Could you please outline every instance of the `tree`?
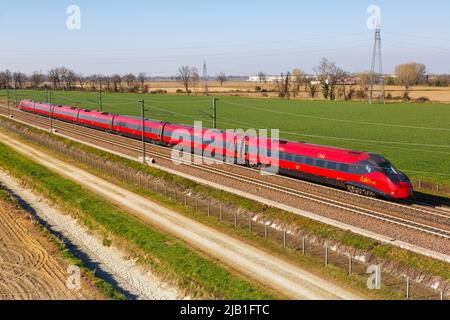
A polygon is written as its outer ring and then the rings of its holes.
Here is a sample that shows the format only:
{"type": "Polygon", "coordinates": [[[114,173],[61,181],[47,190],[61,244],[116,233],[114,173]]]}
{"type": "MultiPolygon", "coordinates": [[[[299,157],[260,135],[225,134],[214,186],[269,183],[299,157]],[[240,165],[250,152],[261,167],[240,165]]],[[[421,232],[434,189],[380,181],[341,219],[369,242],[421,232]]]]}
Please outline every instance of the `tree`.
{"type": "Polygon", "coordinates": [[[5,89],[10,87],[10,83],[12,78],[11,73],[9,70],[6,70],[0,73],[0,84],[1,88],[5,89]]]}
{"type": "Polygon", "coordinates": [[[309,94],[309,95],[311,98],[315,98],[319,85],[312,81],[309,81],[308,85],[307,83],[309,94]]]}
{"type": "Polygon", "coordinates": [[[426,66],[423,64],[413,62],[411,63],[403,64],[399,65],[395,68],[395,72],[397,79],[404,87],[404,96],[405,100],[408,99],[408,93],[409,87],[418,83],[422,76],[424,76],[426,71],[426,66]]]}
{"type": "Polygon", "coordinates": [[[227,76],[222,72],[218,75],[217,79],[219,80],[221,86],[223,86],[223,83],[227,81],[227,76]]]}
{"type": "Polygon", "coordinates": [[[77,76],[75,72],[73,70],[63,67],[61,67],[59,71],[59,75],[60,74],[63,86],[63,89],[67,90],[71,90],[73,86],[77,80],[77,76]]]}
{"type": "Polygon", "coordinates": [[[287,72],[285,76],[283,73],[277,78],[275,82],[275,86],[278,91],[279,95],[280,98],[284,98],[289,99],[290,97],[291,76],[289,72],[287,72]]]}
{"type": "Polygon", "coordinates": [[[30,79],[32,83],[34,89],[37,89],[44,81],[44,75],[40,72],[34,71],[30,78],[30,79]]]}
{"type": "Polygon", "coordinates": [[[131,73],[124,75],[123,79],[126,83],[129,91],[133,91],[132,90],[137,80],[136,76],[133,74],[131,73]]]}
{"type": "Polygon", "coordinates": [[[19,72],[14,72],[12,76],[14,84],[14,87],[20,89],[24,87],[27,77],[27,75],[23,73],[19,72]]]}
{"type": "Polygon", "coordinates": [[[258,73],[259,82],[262,83],[263,81],[266,85],[267,83],[267,75],[263,72],[262,71],[258,73]]]}
{"type": "Polygon", "coordinates": [[[56,90],[60,87],[61,80],[59,68],[55,68],[48,71],[48,78],[51,83],[52,81],[53,87],[53,89],[56,90]]]}
{"type": "Polygon", "coordinates": [[[122,78],[119,74],[115,74],[111,76],[111,82],[113,83],[114,91],[117,92],[121,91],[122,87],[122,78]]]}
{"type": "Polygon", "coordinates": [[[79,73],[77,76],[77,80],[82,91],[83,89],[84,91],[84,87],[87,81],[87,76],[86,78],[83,74],[79,73]]]}
{"type": "Polygon", "coordinates": [[[139,72],[138,79],[139,83],[140,81],[141,87],[141,92],[144,93],[145,93],[145,85],[146,77],[146,73],[142,73],[144,72],[140,73],[139,72]]]}
{"type": "Polygon", "coordinates": [[[314,69],[318,77],[318,78],[322,85],[322,91],[325,98],[329,98],[331,100],[335,100],[335,94],[336,84],[346,76],[345,72],[337,66],[335,62],[332,62],[325,58],[323,58],[318,66],[317,65],[314,69]]]}
{"type": "Polygon", "coordinates": [[[293,89],[293,96],[295,97],[299,94],[301,86],[304,84],[306,75],[301,69],[294,69],[292,73],[293,89]]]}
{"type": "Polygon", "coordinates": [[[183,85],[187,94],[191,93],[190,92],[189,89],[190,85],[195,86],[199,78],[197,68],[193,67],[188,66],[190,65],[184,65],[186,66],[181,66],[178,70],[178,78],[179,80],[183,85]]]}

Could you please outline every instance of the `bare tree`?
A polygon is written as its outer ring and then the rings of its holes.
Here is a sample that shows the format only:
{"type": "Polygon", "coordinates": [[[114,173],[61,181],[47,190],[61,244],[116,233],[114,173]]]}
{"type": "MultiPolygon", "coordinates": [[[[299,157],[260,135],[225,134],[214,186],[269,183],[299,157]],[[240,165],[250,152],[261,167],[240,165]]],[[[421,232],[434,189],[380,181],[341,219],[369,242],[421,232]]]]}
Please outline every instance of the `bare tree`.
{"type": "Polygon", "coordinates": [[[52,81],[53,87],[56,90],[60,87],[61,79],[59,68],[55,68],[48,71],[48,78],[51,83],[52,81]]]}
{"type": "Polygon", "coordinates": [[[21,72],[14,72],[12,76],[14,84],[14,87],[20,89],[24,87],[27,78],[26,74],[25,74],[21,72]]]}
{"type": "Polygon", "coordinates": [[[142,73],[144,72],[140,73],[139,72],[138,79],[139,83],[140,81],[141,88],[141,92],[144,93],[145,93],[145,87],[146,77],[146,73],[142,73]]]}
{"type": "Polygon", "coordinates": [[[259,82],[262,83],[263,81],[266,85],[267,83],[267,75],[263,72],[262,71],[258,73],[259,82]]]}
{"type": "Polygon", "coordinates": [[[77,80],[77,76],[75,72],[73,70],[63,67],[61,67],[59,71],[59,75],[60,74],[63,86],[63,89],[67,90],[71,90],[73,86],[77,80]]]}
{"type": "Polygon", "coordinates": [[[335,93],[336,85],[338,81],[345,77],[346,73],[335,64],[337,63],[329,61],[325,58],[323,58],[318,66],[317,65],[314,69],[318,78],[322,85],[322,90],[324,98],[328,98],[331,100],[335,100],[335,93]]]}
{"type": "Polygon", "coordinates": [[[126,74],[123,78],[124,81],[126,82],[128,90],[131,91],[132,91],[137,80],[136,76],[134,74],[130,73],[128,74],[126,74]]]}
{"type": "Polygon", "coordinates": [[[197,69],[188,65],[184,65],[186,66],[181,66],[178,70],[178,78],[179,80],[183,85],[187,94],[191,93],[190,92],[189,89],[190,85],[195,86],[199,78],[197,69]]]}
{"type": "Polygon", "coordinates": [[[275,81],[275,86],[279,94],[279,97],[289,99],[290,97],[291,77],[290,73],[288,72],[287,71],[286,75],[282,73],[275,81]]]}
{"type": "Polygon", "coordinates": [[[115,74],[111,76],[111,82],[113,83],[114,91],[117,92],[121,91],[122,87],[122,78],[119,74],[115,74]]]}
{"type": "Polygon", "coordinates": [[[104,83],[106,87],[106,91],[110,92],[111,90],[112,85],[111,87],[111,85],[112,81],[111,76],[104,76],[104,83]]]}
{"type": "Polygon", "coordinates": [[[43,74],[40,72],[36,71],[31,75],[30,79],[32,83],[34,89],[37,89],[43,83],[45,79],[43,74]]]}
{"type": "Polygon", "coordinates": [[[192,72],[191,82],[191,86],[195,88],[196,88],[199,82],[200,78],[197,68],[193,67],[191,72],[192,72]]]}
{"type": "Polygon", "coordinates": [[[84,90],[86,83],[88,79],[83,74],[79,73],[76,77],[77,80],[82,91],[83,90],[84,90]]]}
{"type": "Polygon", "coordinates": [[[227,75],[226,77],[225,73],[221,72],[218,76],[217,78],[220,83],[221,86],[223,86],[223,83],[227,81],[227,75]]]}
{"type": "Polygon", "coordinates": [[[11,74],[12,73],[8,70],[4,70],[6,71],[0,72],[0,87],[4,89],[9,88],[11,84],[10,85],[12,77],[11,74]]]}

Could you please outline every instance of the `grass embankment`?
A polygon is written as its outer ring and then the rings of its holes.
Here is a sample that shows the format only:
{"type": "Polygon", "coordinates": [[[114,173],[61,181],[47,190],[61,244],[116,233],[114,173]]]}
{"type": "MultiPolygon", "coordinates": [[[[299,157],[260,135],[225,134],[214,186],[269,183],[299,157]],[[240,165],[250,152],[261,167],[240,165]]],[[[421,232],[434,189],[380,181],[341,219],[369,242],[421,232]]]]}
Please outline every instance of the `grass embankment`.
{"type": "MultiPolygon", "coordinates": [[[[437,103],[417,104],[400,103],[381,105],[370,105],[360,102],[336,101],[315,101],[247,98],[222,96],[218,104],[217,116],[219,128],[271,128],[280,129],[282,138],[313,143],[368,151],[384,155],[414,180],[436,183],[450,187],[450,144],[450,105],[437,103]]],[[[122,114],[139,115],[138,101],[144,98],[146,102],[147,116],[150,118],[188,124],[192,125],[194,120],[202,120],[205,127],[212,127],[212,122],[209,116],[212,97],[177,95],[150,95],[119,93],[103,93],[103,106],[105,111],[122,114]]],[[[53,99],[55,103],[98,109],[98,94],[94,92],[75,92],[54,92],[53,99]]],[[[46,101],[45,92],[19,90],[18,95],[19,99],[26,98],[46,101]]],[[[1,91],[0,97],[5,96],[5,92],[1,91]]]]}
{"type": "Polygon", "coordinates": [[[136,250],[142,261],[149,265],[154,272],[173,282],[182,290],[195,297],[227,299],[267,299],[275,297],[263,289],[235,275],[225,268],[195,252],[182,242],[173,237],[164,234],[152,228],[115,206],[80,186],[48,170],[44,167],[17,153],[4,145],[0,143],[0,166],[12,175],[41,194],[58,204],[64,209],[73,213],[92,231],[100,231],[109,235],[111,241],[127,242],[136,250]]]}
{"type": "MultiPolygon", "coordinates": [[[[203,195],[207,198],[215,199],[259,214],[269,221],[277,221],[298,229],[323,240],[344,245],[351,249],[361,250],[358,254],[372,255],[377,263],[390,261],[395,262],[404,267],[423,271],[431,275],[438,276],[450,281],[450,271],[447,263],[438,261],[389,245],[343,230],[336,228],[277,209],[269,207],[254,201],[229,193],[214,189],[151,167],[144,166],[138,162],[129,160],[64,138],[55,136],[39,130],[31,129],[53,139],[63,142],[72,148],[93,154],[106,160],[122,164],[129,167],[143,171],[173,185],[177,185],[203,195]]],[[[184,206],[180,201],[175,201],[112,176],[83,164],[78,163],[73,159],[50,150],[44,149],[54,156],[79,166],[116,184],[142,195],[167,207],[175,210],[219,230],[235,236],[251,244],[278,255],[316,273],[344,284],[349,284],[360,289],[369,295],[384,298],[402,298],[386,290],[382,292],[367,292],[366,283],[367,278],[356,275],[349,277],[344,269],[331,265],[323,268],[323,258],[311,255],[301,256],[296,250],[286,250],[281,244],[259,237],[245,229],[237,229],[212,217],[207,216],[184,206]]]]}

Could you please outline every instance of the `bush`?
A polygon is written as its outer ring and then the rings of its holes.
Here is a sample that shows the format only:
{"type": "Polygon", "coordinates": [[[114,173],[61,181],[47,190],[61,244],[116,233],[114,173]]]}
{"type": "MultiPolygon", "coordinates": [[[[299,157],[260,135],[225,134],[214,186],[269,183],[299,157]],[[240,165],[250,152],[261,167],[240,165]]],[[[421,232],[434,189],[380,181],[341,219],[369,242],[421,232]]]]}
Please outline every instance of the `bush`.
{"type": "Polygon", "coordinates": [[[366,94],[365,90],[361,89],[357,90],[356,90],[355,94],[355,98],[358,99],[366,99],[366,94]]]}
{"type": "Polygon", "coordinates": [[[256,86],[255,89],[256,92],[261,92],[262,90],[263,89],[259,86],[256,86]]]}
{"type": "Polygon", "coordinates": [[[421,97],[420,97],[416,99],[415,100],[416,103],[425,103],[430,102],[430,99],[427,97],[423,96],[421,97]]]}
{"type": "Polygon", "coordinates": [[[407,102],[411,100],[411,98],[409,96],[409,92],[404,92],[402,98],[403,101],[407,102]]]}
{"type": "Polygon", "coordinates": [[[157,89],[159,90],[151,91],[151,94],[167,94],[167,90],[157,89]]]}
{"type": "Polygon", "coordinates": [[[185,92],[181,89],[177,89],[176,92],[177,94],[181,94],[185,92]]]}

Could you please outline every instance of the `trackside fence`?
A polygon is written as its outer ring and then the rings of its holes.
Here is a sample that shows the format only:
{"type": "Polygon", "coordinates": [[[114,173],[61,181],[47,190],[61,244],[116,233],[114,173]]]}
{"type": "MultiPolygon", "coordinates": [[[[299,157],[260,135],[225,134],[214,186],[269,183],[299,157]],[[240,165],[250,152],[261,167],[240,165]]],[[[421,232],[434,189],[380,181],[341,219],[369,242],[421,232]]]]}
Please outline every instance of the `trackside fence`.
{"type": "Polygon", "coordinates": [[[272,224],[264,222],[255,217],[249,216],[239,209],[231,208],[229,204],[212,199],[208,199],[197,194],[193,194],[179,186],[171,185],[141,171],[116,162],[107,161],[99,156],[71,147],[46,135],[22,129],[4,121],[0,121],[0,126],[16,133],[24,138],[68,156],[97,170],[151,192],[167,200],[183,206],[193,213],[204,215],[217,220],[229,227],[244,230],[254,237],[258,237],[262,240],[269,241],[274,245],[291,253],[312,260],[324,268],[336,268],[352,277],[358,277],[367,281],[368,285],[370,281],[374,282],[375,286],[374,290],[379,289],[383,290],[396,299],[408,299],[427,300],[448,299],[448,293],[441,290],[434,290],[410,278],[402,277],[386,271],[382,271],[375,279],[374,267],[358,258],[350,255],[339,252],[333,247],[326,244],[321,244],[307,234],[299,232],[293,233],[275,228],[272,224]]]}

